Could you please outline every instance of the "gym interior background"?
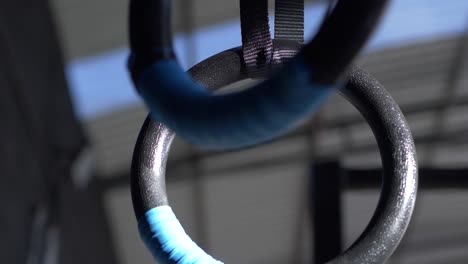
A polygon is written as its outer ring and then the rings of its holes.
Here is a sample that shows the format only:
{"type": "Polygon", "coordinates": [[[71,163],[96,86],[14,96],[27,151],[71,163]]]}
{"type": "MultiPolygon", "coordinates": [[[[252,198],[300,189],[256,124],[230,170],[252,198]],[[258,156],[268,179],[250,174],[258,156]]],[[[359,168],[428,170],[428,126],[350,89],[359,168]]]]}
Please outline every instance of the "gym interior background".
{"type": "MultiPolygon", "coordinates": [[[[45,206],[46,217],[35,207],[32,228],[20,234],[12,230],[0,244],[2,258],[23,263],[17,253],[27,248],[22,256],[32,254],[29,247],[12,248],[15,240],[34,240],[34,225],[40,225],[42,218],[52,222],[44,252],[45,263],[155,263],[139,238],[130,198],[129,169],[134,145],[147,111],[131,84],[126,68],[127,48],[127,0],[61,0],[45,1],[9,0],[0,2],[0,55],[1,86],[9,88],[1,106],[3,119],[9,122],[15,118],[10,109],[30,107],[22,115],[21,133],[6,129],[0,158],[2,203],[1,222],[3,226],[19,226],[22,213],[11,207],[35,204],[36,200],[55,201],[58,211],[45,206]],[[33,172],[35,163],[14,163],[22,170],[8,168],[13,153],[24,160],[34,160],[43,145],[27,131],[34,131],[42,117],[22,93],[30,90],[44,102],[38,109],[54,100],[74,105],[60,114],[46,111],[48,128],[41,130],[50,141],[68,151],[69,155],[46,159],[49,165],[39,173],[33,172]],[[69,89],[69,97],[53,90],[55,86],[69,89]],[[15,137],[19,145],[7,145],[15,137]],[[27,196],[40,190],[47,193],[27,196]],[[56,177],[42,177],[53,173],[56,177]]],[[[327,245],[330,254],[349,245],[368,223],[378,199],[380,157],[371,130],[353,107],[337,94],[313,117],[296,130],[270,144],[235,152],[217,153],[201,151],[176,138],[168,163],[167,187],[172,206],[186,230],[206,251],[228,263],[320,263],[317,250],[327,245]],[[320,197],[314,193],[314,179],[329,178],[330,192],[320,197]],[[316,204],[335,206],[340,210],[313,211],[316,204]],[[318,227],[327,231],[326,235],[316,231],[318,227]],[[318,219],[333,218],[325,224],[318,219]]],[[[468,257],[468,105],[468,2],[464,0],[392,0],[381,24],[356,63],[372,73],[390,92],[402,109],[410,125],[416,144],[420,169],[420,189],[415,213],[408,233],[389,263],[467,263],[468,257]]],[[[173,11],[176,49],[181,64],[187,69],[211,55],[241,44],[238,0],[175,0],[173,11]]],[[[306,1],[305,18],[306,40],[312,37],[325,12],[327,1],[306,1]]],[[[33,257],[27,257],[27,263],[39,263],[33,257]]]]}

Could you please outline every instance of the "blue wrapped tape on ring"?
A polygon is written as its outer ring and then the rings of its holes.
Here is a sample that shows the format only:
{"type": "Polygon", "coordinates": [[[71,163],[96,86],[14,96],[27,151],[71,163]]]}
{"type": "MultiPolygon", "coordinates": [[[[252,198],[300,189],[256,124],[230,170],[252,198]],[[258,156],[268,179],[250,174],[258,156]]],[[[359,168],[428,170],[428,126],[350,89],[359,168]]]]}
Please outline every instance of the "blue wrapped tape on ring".
{"type": "Polygon", "coordinates": [[[323,85],[315,83],[312,76],[310,66],[305,63],[303,56],[297,56],[280,71],[271,78],[247,90],[221,95],[214,95],[191,79],[190,75],[182,70],[175,60],[161,60],[152,64],[143,71],[136,84],[138,89],[150,108],[152,117],[165,124],[179,135],[193,143],[208,149],[230,149],[244,147],[268,141],[273,139],[285,133],[297,125],[312,113],[316,112],[322,103],[335,91],[333,85],[323,85]]]}
{"type": "Polygon", "coordinates": [[[156,259],[162,264],[193,264],[197,263],[210,264],[224,264],[206,253],[188,236],[173,212],[170,206],[159,206],[149,210],[140,218],[138,223],[140,234],[146,245],[156,259]]]}

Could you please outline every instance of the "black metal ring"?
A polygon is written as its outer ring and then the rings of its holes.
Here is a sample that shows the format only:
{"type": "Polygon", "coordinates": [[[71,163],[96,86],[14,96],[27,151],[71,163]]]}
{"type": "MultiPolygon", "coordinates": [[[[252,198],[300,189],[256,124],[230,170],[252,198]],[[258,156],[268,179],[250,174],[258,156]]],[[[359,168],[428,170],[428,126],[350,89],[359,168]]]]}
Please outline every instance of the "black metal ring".
{"type": "MultiPolygon", "coordinates": [[[[364,70],[353,67],[349,75],[347,85],[340,91],[362,114],[370,125],[377,140],[381,155],[383,167],[383,183],[380,199],[374,215],[364,232],[350,248],[328,263],[382,263],[386,261],[397,247],[403,236],[410,221],[415,202],[417,190],[417,165],[415,148],[410,130],[402,113],[397,104],[380,83],[364,70]]],[[[133,157],[131,179],[132,198],[136,216],[139,220],[149,209],[168,204],[165,185],[165,168],[170,145],[175,134],[163,125],[153,121],[148,117],[143,126],[138,138],[133,157]]],[[[194,79],[211,89],[217,89],[227,84],[247,78],[241,62],[242,57],[240,47],[220,53],[193,67],[190,71],[194,79]]]]}
{"type": "MultiPolygon", "coordinates": [[[[314,38],[303,47],[304,55],[308,64],[312,66],[314,78],[319,84],[333,84],[351,62],[367,39],[373,30],[389,0],[369,0],[359,1],[339,0],[322,24],[314,38]]],[[[172,0],[130,0],[129,33],[130,47],[135,57],[130,68],[134,79],[139,75],[141,70],[155,61],[174,58],[171,22],[171,12],[172,0]]]]}

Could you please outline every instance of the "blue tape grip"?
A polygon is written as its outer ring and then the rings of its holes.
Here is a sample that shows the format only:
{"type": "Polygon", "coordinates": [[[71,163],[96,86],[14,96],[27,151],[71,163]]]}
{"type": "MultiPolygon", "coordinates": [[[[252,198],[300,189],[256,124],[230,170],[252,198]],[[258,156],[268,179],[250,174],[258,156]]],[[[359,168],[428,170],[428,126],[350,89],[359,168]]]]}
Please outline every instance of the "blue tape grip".
{"type": "Polygon", "coordinates": [[[170,206],[160,206],[147,211],[139,221],[138,225],[141,237],[148,248],[159,263],[164,264],[224,264],[215,259],[202,250],[186,233],[173,212],[170,206]]]}
{"type": "Polygon", "coordinates": [[[317,111],[326,98],[335,92],[334,85],[318,84],[314,82],[311,67],[305,63],[302,56],[297,56],[270,79],[244,91],[220,95],[213,95],[202,86],[194,82],[189,75],[181,69],[175,60],[161,60],[146,68],[140,77],[137,84],[141,94],[150,108],[152,117],[157,121],[163,123],[183,138],[201,147],[208,149],[231,149],[244,147],[268,141],[288,132],[311,114],[317,111]]]}

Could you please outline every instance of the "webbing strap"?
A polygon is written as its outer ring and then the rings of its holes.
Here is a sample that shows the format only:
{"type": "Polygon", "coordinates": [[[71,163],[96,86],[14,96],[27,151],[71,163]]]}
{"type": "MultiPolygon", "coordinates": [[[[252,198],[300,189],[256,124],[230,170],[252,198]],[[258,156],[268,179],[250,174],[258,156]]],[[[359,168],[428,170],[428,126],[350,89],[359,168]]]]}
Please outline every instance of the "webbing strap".
{"type": "Polygon", "coordinates": [[[304,0],[275,0],[275,39],[274,43],[273,66],[277,68],[295,56],[304,41],[304,0]]]}
{"type": "Polygon", "coordinates": [[[282,64],[296,54],[300,46],[304,41],[304,0],[276,0],[275,5],[275,42],[272,41],[269,28],[268,5],[268,0],[240,0],[240,9],[242,40],[243,58],[245,63],[248,76],[252,78],[265,77],[265,73],[269,72],[272,65],[277,66],[282,64]],[[298,48],[286,49],[279,47],[292,47],[291,42],[298,44],[298,48]],[[289,42],[289,45],[284,45],[285,42],[289,42]]]}
{"type": "Polygon", "coordinates": [[[275,39],[280,40],[288,40],[295,41],[299,43],[304,43],[304,0],[275,0],[275,30],[274,34],[275,39]]]}
{"type": "Polygon", "coordinates": [[[269,27],[268,6],[268,0],[240,0],[241,31],[242,37],[242,42],[243,58],[246,65],[248,75],[252,78],[263,76],[265,71],[271,62],[273,51],[273,41],[272,41],[269,27]]]}

